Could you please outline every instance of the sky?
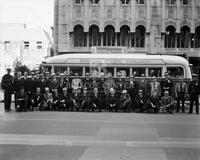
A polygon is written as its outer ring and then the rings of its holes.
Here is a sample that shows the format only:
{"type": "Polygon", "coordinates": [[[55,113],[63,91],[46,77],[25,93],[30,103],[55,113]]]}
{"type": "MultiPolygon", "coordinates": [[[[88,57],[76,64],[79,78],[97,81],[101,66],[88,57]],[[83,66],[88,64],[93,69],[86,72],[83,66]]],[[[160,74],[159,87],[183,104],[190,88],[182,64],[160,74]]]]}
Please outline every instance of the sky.
{"type": "Polygon", "coordinates": [[[54,0],[0,0],[0,23],[26,23],[28,28],[40,28],[44,29],[51,34],[51,26],[53,26],[53,10],[54,0]]]}

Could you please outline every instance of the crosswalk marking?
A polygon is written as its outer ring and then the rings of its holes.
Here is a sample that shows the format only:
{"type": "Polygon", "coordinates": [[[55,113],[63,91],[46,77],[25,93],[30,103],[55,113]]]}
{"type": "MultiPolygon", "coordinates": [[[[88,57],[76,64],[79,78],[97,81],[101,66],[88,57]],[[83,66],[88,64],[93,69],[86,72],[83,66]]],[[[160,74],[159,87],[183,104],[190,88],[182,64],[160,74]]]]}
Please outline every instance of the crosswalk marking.
{"type": "Polygon", "coordinates": [[[70,147],[75,146],[92,146],[113,147],[134,147],[139,148],[137,147],[154,148],[168,148],[172,147],[177,148],[199,148],[200,150],[200,139],[175,138],[159,138],[158,140],[140,141],[137,140],[133,141],[127,141],[107,140],[102,140],[101,137],[83,136],[70,136],[50,135],[27,135],[7,134],[0,134],[0,145],[9,145],[7,144],[14,145],[54,145],[70,147]]]}

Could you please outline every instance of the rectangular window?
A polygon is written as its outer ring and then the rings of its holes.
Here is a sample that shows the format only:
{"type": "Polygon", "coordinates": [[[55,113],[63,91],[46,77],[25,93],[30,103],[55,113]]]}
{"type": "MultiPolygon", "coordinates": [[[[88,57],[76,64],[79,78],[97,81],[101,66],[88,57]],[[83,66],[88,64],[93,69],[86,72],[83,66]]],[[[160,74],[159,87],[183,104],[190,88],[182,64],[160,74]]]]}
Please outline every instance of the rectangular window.
{"type": "Polygon", "coordinates": [[[99,2],[99,0],[90,0],[90,4],[98,4],[99,2]]]}
{"type": "Polygon", "coordinates": [[[112,67],[104,67],[106,68],[101,68],[101,72],[104,72],[105,77],[109,77],[107,76],[112,75],[113,78],[114,74],[114,68],[112,67]]]}
{"type": "Polygon", "coordinates": [[[136,3],[139,4],[144,4],[144,0],[136,0],[136,3]]]}
{"type": "Polygon", "coordinates": [[[78,73],[78,76],[82,76],[83,74],[83,67],[70,67],[70,74],[71,76],[75,76],[76,73],[78,73]]]}
{"type": "Polygon", "coordinates": [[[132,75],[134,75],[136,77],[144,77],[142,76],[146,77],[146,68],[133,68],[132,71],[132,75]]]}
{"type": "Polygon", "coordinates": [[[176,0],[167,0],[167,4],[170,5],[174,5],[176,2],[176,0]]]}
{"type": "Polygon", "coordinates": [[[3,43],[8,44],[10,43],[10,41],[6,41],[3,43]]]}
{"type": "Polygon", "coordinates": [[[38,49],[42,49],[42,42],[40,41],[37,42],[37,47],[38,49]]]}
{"type": "Polygon", "coordinates": [[[176,78],[180,76],[183,76],[184,74],[183,68],[181,67],[167,67],[167,72],[168,72],[170,77],[172,77],[176,78]]]}
{"type": "Polygon", "coordinates": [[[27,49],[29,48],[29,41],[24,41],[24,48],[27,49]]]}
{"type": "Polygon", "coordinates": [[[189,3],[189,1],[187,0],[182,0],[183,5],[188,5],[189,3]]]}
{"type": "Polygon", "coordinates": [[[83,4],[84,2],[84,0],[75,0],[75,4],[83,4]]]}
{"type": "Polygon", "coordinates": [[[130,4],[130,0],[121,0],[121,4],[130,4]]]}
{"type": "Polygon", "coordinates": [[[148,68],[148,73],[149,77],[154,77],[152,76],[158,77],[162,77],[162,68],[148,68]]]}
{"type": "Polygon", "coordinates": [[[129,77],[130,72],[130,68],[117,68],[117,73],[119,73],[123,76],[121,77],[129,77]]]}

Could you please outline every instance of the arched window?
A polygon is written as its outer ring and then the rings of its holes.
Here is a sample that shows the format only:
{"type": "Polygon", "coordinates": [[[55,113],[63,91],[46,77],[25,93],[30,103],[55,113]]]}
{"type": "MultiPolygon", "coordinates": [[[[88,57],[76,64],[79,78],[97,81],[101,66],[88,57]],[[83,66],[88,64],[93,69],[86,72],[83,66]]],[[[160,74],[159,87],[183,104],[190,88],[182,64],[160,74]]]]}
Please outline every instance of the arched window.
{"type": "Polygon", "coordinates": [[[128,26],[125,25],[121,27],[120,32],[120,46],[127,46],[128,48],[129,44],[129,40],[130,36],[129,37],[130,29],[128,26]]]}
{"type": "Polygon", "coordinates": [[[136,27],[135,40],[135,44],[136,42],[135,47],[144,48],[145,46],[145,40],[146,32],[145,34],[146,30],[145,27],[141,25],[136,27]]]}
{"type": "Polygon", "coordinates": [[[175,48],[176,38],[176,30],[174,26],[169,26],[166,28],[165,39],[165,48],[175,48]]]}
{"type": "Polygon", "coordinates": [[[94,25],[92,25],[89,29],[89,46],[99,46],[101,42],[101,39],[98,26],[94,25]]]}
{"type": "Polygon", "coordinates": [[[200,26],[195,29],[195,33],[192,39],[193,46],[192,47],[196,48],[200,48],[200,26]]]}
{"type": "Polygon", "coordinates": [[[188,26],[184,26],[181,28],[180,37],[180,48],[189,48],[190,42],[190,28],[188,26]]]}
{"type": "Polygon", "coordinates": [[[76,25],[74,28],[74,46],[77,47],[84,47],[86,43],[85,42],[85,36],[83,27],[80,25],[76,25]]]}
{"type": "Polygon", "coordinates": [[[130,0],[121,0],[121,4],[130,4],[130,0]]]}
{"type": "Polygon", "coordinates": [[[106,27],[104,33],[104,46],[115,46],[115,30],[113,26],[109,25],[107,26],[106,27]]]}

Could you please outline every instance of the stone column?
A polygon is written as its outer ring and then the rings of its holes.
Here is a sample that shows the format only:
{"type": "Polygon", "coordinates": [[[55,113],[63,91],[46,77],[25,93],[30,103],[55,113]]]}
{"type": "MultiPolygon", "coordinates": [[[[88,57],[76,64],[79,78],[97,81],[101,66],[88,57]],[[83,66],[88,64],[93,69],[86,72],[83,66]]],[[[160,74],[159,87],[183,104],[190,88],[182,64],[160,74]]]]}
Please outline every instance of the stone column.
{"type": "Polygon", "coordinates": [[[89,32],[85,33],[87,34],[87,49],[89,46],[89,32]]]}

